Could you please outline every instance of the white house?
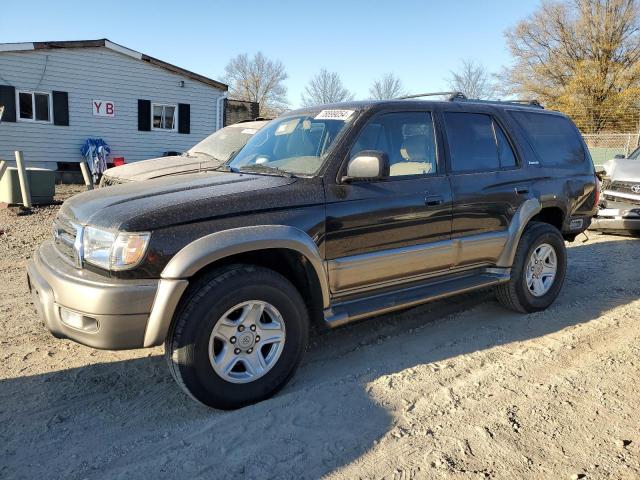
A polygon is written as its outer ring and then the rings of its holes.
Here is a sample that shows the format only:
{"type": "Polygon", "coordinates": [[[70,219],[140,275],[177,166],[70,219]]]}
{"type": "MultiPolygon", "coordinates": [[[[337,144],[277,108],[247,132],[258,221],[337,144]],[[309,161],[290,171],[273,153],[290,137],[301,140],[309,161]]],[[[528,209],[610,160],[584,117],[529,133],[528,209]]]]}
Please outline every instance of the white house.
{"type": "Polygon", "coordinates": [[[0,159],[14,160],[14,150],[23,150],[27,165],[65,170],[82,160],[80,150],[87,138],[101,138],[112,148],[111,157],[124,157],[126,163],[160,156],[167,151],[184,151],[223,125],[224,100],[228,89],[227,85],[116,44],[106,39],[101,40],[0,44],[0,106],[5,106],[0,126],[0,159]]]}

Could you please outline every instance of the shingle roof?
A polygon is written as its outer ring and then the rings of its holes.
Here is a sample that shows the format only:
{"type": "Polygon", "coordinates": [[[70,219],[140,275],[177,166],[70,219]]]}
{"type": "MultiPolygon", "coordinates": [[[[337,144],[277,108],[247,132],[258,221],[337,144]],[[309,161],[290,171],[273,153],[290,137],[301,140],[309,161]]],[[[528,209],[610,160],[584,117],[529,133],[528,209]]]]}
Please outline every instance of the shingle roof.
{"type": "Polygon", "coordinates": [[[151,64],[156,66],[216,88],[222,90],[227,91],[229,87],[225,84],[166,62],[117,44],[107,39],[99,39],[95,40],[61,41],[34,42],[14,43],[0,43],[0,53],[4,52],[27,51],[51,49],[78,48],[90,48],[103,47],[151,64]]]}

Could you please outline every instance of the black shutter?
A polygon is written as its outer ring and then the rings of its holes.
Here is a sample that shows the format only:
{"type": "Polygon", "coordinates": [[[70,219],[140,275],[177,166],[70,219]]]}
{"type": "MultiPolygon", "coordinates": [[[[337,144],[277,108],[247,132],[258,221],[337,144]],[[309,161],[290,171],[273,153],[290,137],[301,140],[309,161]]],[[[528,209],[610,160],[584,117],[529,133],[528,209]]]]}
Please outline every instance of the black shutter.
{"type": "Polygon", "coordinates": [[[185,134],[190,134],[190,104],[178,104],[178,133],[185,134]]]}
{"type": "Polygon", "coordinates": [[[54,125],[63,126],[69,126],[69,119],[68,96],[68,92],[54,91],[52,93],[53,115],[53,121],[54,125]]]}
{"type": "Polygon", "coordinates": [[[15,87],[12,86],[0,85],[0,106],[4,106],[4,113],[1,120],[3,122],[16,122],[16,94],[15,87]]]}
{"type": "Polygon", "coordinates": [[[151,131],[151,102],[148,100],[144,100],[138,99],[138,131],[151,131]]]}

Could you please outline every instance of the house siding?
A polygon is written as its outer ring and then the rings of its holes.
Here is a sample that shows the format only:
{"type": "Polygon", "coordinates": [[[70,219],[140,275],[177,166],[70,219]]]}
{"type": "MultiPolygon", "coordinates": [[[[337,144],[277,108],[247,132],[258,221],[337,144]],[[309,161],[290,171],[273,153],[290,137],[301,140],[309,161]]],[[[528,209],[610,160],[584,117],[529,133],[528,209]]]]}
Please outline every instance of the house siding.
{"type": "Polygon", "coordinates": [[[38,166],[56,169],[56,162],[78,162],[82,160],[80,149],[87,138],[101,138],[111,146],[113,157],[122,156],[129,162],[161,156],[165,151],[185,151],[215,130],[217,113],[217,101],[224,91],[106,48],[97,47],[43,50],[16,52],[0,52],[0,84],[11,85],[18,90],[57,91],[68,92],[70,126],[56,126],[52,124],[23,122],[0,122],[0,159],[14,160],[14,150],[22,150],[29,166],[38,166]],[[138,98],[157,103],[173,104],[186,103],[190,105],[190,134],[167,131],[138,131],[138,98]],[[92,100],[107,100],[115,103],[115,118],[92,115],[92,100]],[[184,87],[179,86],[184,80],[184,87]]]}

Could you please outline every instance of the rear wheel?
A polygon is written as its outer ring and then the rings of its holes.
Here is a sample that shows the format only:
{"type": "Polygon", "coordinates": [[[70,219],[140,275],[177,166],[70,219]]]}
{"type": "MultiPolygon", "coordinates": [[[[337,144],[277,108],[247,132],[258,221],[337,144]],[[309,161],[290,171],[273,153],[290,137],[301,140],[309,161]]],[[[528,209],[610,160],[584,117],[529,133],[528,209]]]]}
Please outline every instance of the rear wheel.
{"type": "Polygon", "coordinates": [[[207,274],[192,286],[176,317],[165,343],[165,354],[171,371],[178,384],[192,397],[208,406],[225,409],[238,408],[267,398],[283,387],[294,374],[306,349],[308,338],[308,315],[304,302],[296,288],[285,278],[272,270],[254,266],[236,265],[207,274]]]}
{"type": "Polygon", "coordinates": [[[511,281],[497,287],[497,297],[500,303],[510,309],[524,313],[529,313],[544,310],[555,301],[563,285],[566,272],[566,248],[560,232],[553,226],[545,223],[531,222],[526,228],[519,242],[511,271],[511,281]]]}

